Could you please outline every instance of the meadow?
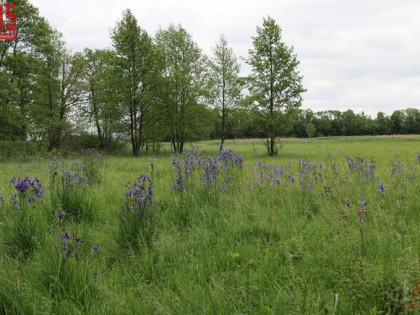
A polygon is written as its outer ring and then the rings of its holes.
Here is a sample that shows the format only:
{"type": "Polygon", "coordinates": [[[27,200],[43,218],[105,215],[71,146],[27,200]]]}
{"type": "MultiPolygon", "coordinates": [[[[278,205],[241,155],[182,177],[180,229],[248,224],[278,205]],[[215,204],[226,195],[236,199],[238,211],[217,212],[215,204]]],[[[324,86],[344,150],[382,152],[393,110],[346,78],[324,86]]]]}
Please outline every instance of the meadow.
{"type": "Polygon", "coordinates": [[[190,314],[194,313],[319,314],[415,314],[420,308],[420,136],[385,136],[381,137],[346,137],[303,139],[282,139],[278,157],[267,156],[263,140],[227,140],[224,153],[218,153],[218,141],[206,141],[187,145],[187,153],[172,156],[164,145],[162,154],[137,158],[130,157],[100,156],[96,151],[88,151],[73,159],[29,157],[0,163],[0,313],[111,314],[152,313],[190,314]]]}

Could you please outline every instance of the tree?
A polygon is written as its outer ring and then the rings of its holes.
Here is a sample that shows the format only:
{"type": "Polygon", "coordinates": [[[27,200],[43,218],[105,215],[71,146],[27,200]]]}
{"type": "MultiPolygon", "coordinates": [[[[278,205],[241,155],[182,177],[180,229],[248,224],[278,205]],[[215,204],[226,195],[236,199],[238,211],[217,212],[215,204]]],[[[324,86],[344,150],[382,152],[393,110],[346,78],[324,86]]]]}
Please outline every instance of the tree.
{"type": "Polygon", "coordinates": [[[36,48],[34,52],[37,63],[37,70],[34,85],[34,101],[30,109],[31,115],[31,129],[32,137],[42,138],[46,137],[48,140],[48,150],[59,149],[61,142],[61,133],[63,126],[60,118],[60,71],[64,49],[64,45],[60,33],[50,27],[47,21],[44,20],[40,27],[42,34],[37,40],[36,48]]]}
{"type": "Polygon", "coordinates": [[[125,10],[122,18],[117,24],[111,34],[113,46],[117,55],[117,66],[120,70],[119,91],[121,95],[121,103],[127,111],[129,130],[132,147],[132,152],[134,156],[138,156],[146,141],[145,136],[146,122],[152,120],[152,118],[146,119],[146,116],[149,114],[153,95],[152,90],[152,86],[157,77],[160,73],[154,58],[156,51],[151,38],[146,31],[139,27],[136,19],[130,10],[125,10]]]}
{"type": "Polygon", "coordinates": [[[85,71],[84,77],[85,79],[85,92],[87,95],[87,101],[81,111],[81,114],[88,117],[89,121],[93,123],[97,133],[99,146],[102,149],[110,146],[113,139],[113,133],[118,132],[121,119],[123,114],[119,106],[118,90],[119,78],[119,70],[116,66],[115,60],[116,55],[113,51],[96,49],[95,50],[85,49],[84,53],[85,71]]]}
{"type": "Polygon", "coordinates": [[[288,48],[281,38],[281,29],[273,18],[268,17],[264,18],[262,27],[257,27],[257,36],[253,38],[253,49],[249,50],[249,55],[247,62],[252,68],[252,72],[249,78],[250,83],[249,88],[251,96],[250,100],[261,117],[262,126],[267,138],[267,148],[269,155],[274,155],[277,153],[276,146],[276,138],[279,134],[280,130],[279,126],[281,122],[287,120],[287,116],[301,106],[302,99],[301,95],[305,90],[302,85],[302,77],[297,69],[299,63],[295,54],[293,54],[293,47],[288,48]]]}
{"type": "Polygon", "coordinates": [[[404,111],[400,110],[395,110],[392,114],[390,118],[391,132],[394,134],[403,134],[404,129],[405,119],[404,111]]]}
{"type": "Polygon", "coordinates": [[[222,35],[219,41],[213,49],[213,57],[210,61],[210,73],[209,77],[210,91],[210,95],[212,103],[221,109],[221,126],[220,135],[221,139],[220,148],[220,152],[223,148],[227,133],[227,120],[229,116],[228,110],[239,103],[241,95],[241,87],[239,77],[240,66],[237,61],[237,59],[224,36],[222,35]]]}
{"type": "Polygon", "coordinates": [[[37,70],[37,61],[33,52],[36,48],[45,31],[45,22],[39,15],[38,10],[26,0],[22,0],[12,11],[18,16],[17,33],[17,38],[14,40],[0,40],[0,80],[1,84],[0,103],[0,139],[9,139],[11,140],[20,139],[26,140],[29,130],[29,108],[33,102],[34,98],[33,87],[37,70]]]}
{"type": "Polygon", "coordinates": [[[173,150],[176,152],[182,152],[187,138],[194,138],[195,135],[210,133],[207,129],[209,126],[206,122],[206,109],[203,98],[206,94],[204,85],[206,73],[205,63],[205,59],[197,45],[192,39],[185,29],[180,26],[170,25],[167,30],[160,30],[156,36],[156,41],[161,50],[164,52],[165,60],[164,62],[165,66],[163,74],[164,78],[164,86],[162,96],[162,101],[165,105],[166,119],[173,150]]]}
{"type": "Polygon", "coordinates": [[[413,108],[409,108],[404,110],[405,117],[404,124],[404,133],[411,134],[418,134],[420,131],[420,111],[417,109],[413,108]]]}

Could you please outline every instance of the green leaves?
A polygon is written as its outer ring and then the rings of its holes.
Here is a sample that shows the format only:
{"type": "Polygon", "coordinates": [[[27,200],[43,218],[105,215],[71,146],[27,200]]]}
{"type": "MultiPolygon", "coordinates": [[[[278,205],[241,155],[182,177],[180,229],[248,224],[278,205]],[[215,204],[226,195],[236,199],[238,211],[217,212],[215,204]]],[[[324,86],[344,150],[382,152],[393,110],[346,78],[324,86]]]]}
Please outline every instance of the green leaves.
{"type": "Polygon", "coordinates": [[[288,48],[281,38],[281,29],[273,19],[269,17],[264,19],[262,27],[257,27],[257,36],[253,38],[253,49],[249,50],[249,55],[247,62],[252,68],[252,72],[249,78],[249,89],[254,109],[262,114],[264,118],[262,128],[271,141],[268,147],[268,151],[270,155],[276,154],[274,141],[275,137],[279,135],[279,127],[280,121],[301,106],[302,99],[301,95],[305,90],[302,85],[302,77],[297,69],[299,63],[292,47],[288,48]]]}
{"type": "Polygon", "coordinates": [[[122,109],[123,116],[128,117],[127,122],[132,148],[133,155],[138,156],[147,141],[145,131],[149,127],[146,125],[154,119],[150,117],[152,110],[152,104],[154,84],[160,71],[159,67],[159,63],[154,62],[155,47],[151,38],[147,33],[139,27],[136,19],[129,9],[123,12],[123,17],[116,25],[111,34],[113,46],[116,54],[116,64],[117,74],[119,79],[116,85],[122,109]]]}
{"type": "Polygon", "coordinates": [[[185,29],[180,26],[170,25],[167,30],[160,30],[156,36],[156,43],[165,56],[164,63],[162,99],[165,107],[165,115],[169,133],[171,138],[172,145],[174,152],[182,152],[184,144],[186,139],[194,134],[199,134],[199,130],[203,130],[202,117],[202,112],[200,103],[204,103],[206,72],[206,61],[197,45],[192,39],[191,35],[187,33],[185,29]]]}
{"type": "Polygon", "coordinates": [[[213,49],[213,57],[209,63],[209,78],[208,82],[209,86],[209,96],[210,106],[214,106],[220,110],[221,120],[221,128],[220,132],[221,138],[221,144],[220,148],[222,150],[227,131],[228,109],[238,106],[241,96],[241,84],[239,78],[239,73],[240,67],[232,49],[228,45],[226,38],[222,35],[219,41],[213,49]]]}

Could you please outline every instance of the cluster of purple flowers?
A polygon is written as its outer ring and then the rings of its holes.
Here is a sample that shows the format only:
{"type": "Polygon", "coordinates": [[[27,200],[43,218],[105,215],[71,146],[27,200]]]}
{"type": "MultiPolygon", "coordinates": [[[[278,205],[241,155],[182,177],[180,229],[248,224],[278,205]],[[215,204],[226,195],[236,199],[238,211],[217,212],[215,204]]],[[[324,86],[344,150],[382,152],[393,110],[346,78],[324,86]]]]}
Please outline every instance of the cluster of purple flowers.
{"type": "Polygon", "coordinates": [[[79,250],[82,242],[82,238],[76,235],[73,236],[70,232],[65,232],[60,235],[61,245],[62,250],[65,252],[66,258],[74,258],[78,260],[80,257],[79,250]]]}
{"type": "Polygon", "coordinates": [[[65,194],[69,192],[77,191],[79,188],[88,186],[88,178],[86,175],[86,165],[76,161],[70,163],[70,169],[66,169],[65,162],[61,163],[61,168],[59,165],[56,160],[57,159],[52,159],[50,165],[46,168],[49,170],[50,178],[50,183],[56,192],[60,194],[65,194]]]}
{"type": "Polygon", "coordinates": [[[278,166],[272,165],[257,161],[253,167],[256,172],[256,181],[253,185],[253,191],[258,187],[266,182],[272,185],[277,185],[283,183],[295,184],[297,181],[300,187],[311,191],[315,184],[315,182],[322,182],[326,175],[324,174],[327,170],[326,166],[320,163],[312,163],[305,159],[299,159],[297,167],[297,175],[294,170],[291,163],[286,164],[282,164],[278,166]]]}
{"type": "Polygon", "coordinates": [[[219,151],[218,155],[216,158],[225,168],[229,168],[233,166],[237,167],[238,168],[242,168],[243,164],[243,155],[241,154],[236,154],[232,151],[230,150],[226,150],[222,149],[224,150],[219,151]]]}
{"type": "Polygon", "coordinates": [[[23,179],[21,179],[16,177],[12,177],[10,181],[14,186],[16,193],[11,196],[11,200],[14,205],[20,206],[23,201],[25,201],[31,204],[35,203],[36,199],[40,198],[44,196],[45,191],[39,179],[36,177],[33,179],[27,176],[23,179]]]}
{"type": "Polygon", "coordinates": [[[407,168],[406,165],[400,161],[398,155],[397,156],[396,160],[392,161],[392,166],[391,177],[395,177],[400,179],[404,185],[415,180],[416,176],[417,178],[416,170],[413,165],[409,165],[407,168]]]}
{"type": "Polygon", "coordinates": [[[364,158],[360,156],[357,156],[354,160],[352,157],[348,156],[346,158],[348,165],[352,171],[362,173],[364,182],[366,183],[375,178],[376,163],[373,158],[370,158],[370,160],[364,158]]]}
{"type": "Polygon", "coordinates": [[[221,150],[216,157],[210,158],[204,154],[198,151],[194,152],[183,152],[182,157],[173,155],[172,158],[172,163],[176,174],[175,179],[175,183],[172,188],[175,192],[180,192],[184,191],[195,177],[195,173],[201,174],[199,177],[202,183],[208,186],[214,186],[218,182],[218,178],[223,177],[220,181],[221,188],[225,191],[227,190],[228,183],[231,177],[229,173],[232,168],[242,168],[243,162],[243,156],[239,154],[235,154],[230,150],[221,150]]]}
{"type": "Polygon", "coordinates": [[[332,169],[337,177],[338,175],[335,163],[324,165],[320,163],[315,162],[311,163],[306,159],[300,159],[298,162],[298,171],[299,187],[305,187],[310,192],[314,186],[316,182],[323,182],[326,175],[327,170],[329,165],[331,165],[332,169]]]}
{"type": "Polygon", "coordinates": [[[405,173],[405,168],[404,163],[398,160],[394,160],[393,162],[392,160],[392,166],[391,177],[395,177],[396,175],[405,173]]]}
{"type": "Polygon", "coordinates": [[[279,184],[282,182],[281,178],[283,177],[291,182],[295,182],[291,172],[291,162],[287,165],[283,165],[276,166],[267,164],[263,162],[257,161],[253,166],[254,171],[255,169],[257,179],[254,187],[265,182],[272,184],[270,185],[279,184]]]}
{"type": "MultiPolygon", "coordinates": [[[[82,242],[82,238],[75,233],[73,236],[70,232],[65,232],[60,235],[61,248],[64,252],[65,253],[64,262],[65,262],[69,259],[75,259],[76,261],[80,260],[81,256],[80,255],[80,249],[82,242]]],[[[93,254],[98,254],[100,250],[99,246],[100,245],[96,244],[92,247],[92,250],[91,250],[93,254]]],[[[92,275],[96,278],[98,275],[98,271],[94,270],[92,275]]]]}
{"type": "Polygon", "coordinates": [[[202,165],[203,160],[207,157],[199,151],[193,152],[182,152],[182,158],[178,155],[172,155],[172,163],[175,173],[176,171],[175,183],[172,189],[177,192],[180,192],[186,189],[190,180],[194,178],[194,172],[198,166],[202,165]]]}
{"type": "Polygon", "coordinates": [[[153,194],[154,192],[152,179],[146,174],[142,174],[138,177],[138,181],[136,181],[132,184],[126,182],[126,186],[127,191],[125,194],[126,199],[121,208],[126,211],[138,211],[141,217],[147,219],[151,219],[153,216],[153,212],[150,210],[153,206],[153,194]]]}

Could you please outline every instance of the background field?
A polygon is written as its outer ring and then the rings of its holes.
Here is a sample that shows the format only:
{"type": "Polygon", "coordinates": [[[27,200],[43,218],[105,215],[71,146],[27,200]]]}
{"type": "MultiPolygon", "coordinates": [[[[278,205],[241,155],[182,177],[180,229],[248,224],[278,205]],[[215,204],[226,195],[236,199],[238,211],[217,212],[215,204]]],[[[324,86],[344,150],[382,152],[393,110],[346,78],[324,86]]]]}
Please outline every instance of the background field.
{"type": "MultiPolygon", "coordinates": [[[[196,177],[185,192],[178,194],[172,190],[175,174],[169,153],[138,158],[106,156],[101,171],[101,181],[86,188],[84,193],[94,205],[96,211],[93,221],[66,220],[66,230],[83,235],[83,245],[90,260],[84,266],[90,275],[94,267],[100,275],[89,280],[89,287],[95,289],[89,299],[83,301],[69,293],[59,297],[50,290],[39,286],[45,256],[53,253],[48,249],[60,243],[59,237],[62,226],[48,220],[44,212],[56,213],[49,200],[47,159],[0,163],[0,194],[7,200],[0,204],[2,218],[11,210],[8,199],[14,188],[9,181],[12,176],[38,176],[47,189],[41,205],[33,208],[47,225],[46,236],[32,256],[26,261],[9,254],[2,254],[0,260],[0,297],[4,310],[67,313],[237,313],[343,313],[397,313],[416,306],[419,298],[415,293],[416,281],[420,280],[420,165],[415,155],[420,151],[420,136],[388,137],[353,137],[302,139],[283,139],[278,157],[267,157],[263,140],[227,141],[226,148],[244,156],[243,169],[233,169],[226,192],[217,185],[207,187],[196,177]],[[134,181],[141,173],[151,174],[154,182],[154,201],[153,234],[150,246],[141,246],[137,249],[123,248],[119,242],[118,215],[125,198],[125,183],[134,181]],[[298,161],[302,157],[328,168],[321,182],[308,174],[312,187],[298,185],[298,161]],[[296,180],[292,184],[286,175],[279,184],[269,180],[259,181],[260,176],[255,166],[256,161],[278,166],[283,164],[296,180]],[[350,170],[345,156],[363,156],[367,162],[374,156],[375,169],[372,177],[365,181],[363,171],[350,170]],[[93,258],[90,248],[98,243],[101,251],[93,258]],[[332,163],[339,174],[334,177],[332,163]],[[383,183],[383,192],[377,188],[383,183]],[[367,202],[362,206],[361,197],[367,202]]],[[[210,156],[217,155],[218,141],[198,142],[186,149],[190,151],[198,149],[210,156]]]]}

